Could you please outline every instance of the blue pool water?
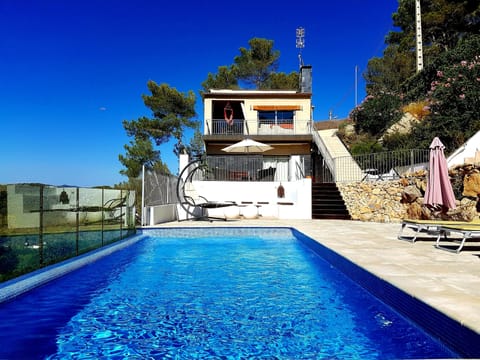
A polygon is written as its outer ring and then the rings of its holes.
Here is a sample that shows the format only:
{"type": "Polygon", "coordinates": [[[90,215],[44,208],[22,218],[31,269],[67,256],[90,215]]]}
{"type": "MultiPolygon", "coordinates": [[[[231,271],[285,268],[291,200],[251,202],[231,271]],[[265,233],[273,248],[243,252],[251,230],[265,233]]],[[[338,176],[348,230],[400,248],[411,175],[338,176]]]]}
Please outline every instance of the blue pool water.
{"type": "Polygon", "coordinates": [[[173,237],[150,237],[4,304],[0,304],[0,359],[240,359],[249,358],[280,359],[364,359],[452,358],[457,356],[358,286],[288,232],[269,233],[239,237],[204,236],[197,230],[195,238],[173,237]]]}

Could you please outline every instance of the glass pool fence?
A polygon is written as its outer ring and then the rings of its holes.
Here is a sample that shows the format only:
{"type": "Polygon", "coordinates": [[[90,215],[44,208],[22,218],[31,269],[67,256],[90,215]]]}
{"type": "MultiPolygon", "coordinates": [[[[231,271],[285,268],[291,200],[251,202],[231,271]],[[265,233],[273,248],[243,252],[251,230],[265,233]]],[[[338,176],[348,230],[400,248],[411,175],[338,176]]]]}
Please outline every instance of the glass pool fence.
{"type": "Polygon", "coordinates": [[[61,187],[38,184],[9,184],[0,186],[0,283],[5,281],[106,245],[112,243],[135,233],[135,191],[122,189],[81,188],[77,187],[61,187]]]}

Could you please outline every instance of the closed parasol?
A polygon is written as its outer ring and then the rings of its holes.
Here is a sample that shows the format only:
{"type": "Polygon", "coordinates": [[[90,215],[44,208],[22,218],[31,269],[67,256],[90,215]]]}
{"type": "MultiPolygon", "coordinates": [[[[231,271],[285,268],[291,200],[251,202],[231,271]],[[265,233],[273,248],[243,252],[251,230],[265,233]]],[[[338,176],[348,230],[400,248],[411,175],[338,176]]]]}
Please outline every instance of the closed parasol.
{"type": "Polygon", "coordinates": [[[424,204],[434,209],[440,209],[444,210],[449,209],[454,209],[456,206],[455,201],[455,197],[448,173],[448,168],[444,152],[444,146],[438,137],[435,137],[430,146],[429,174],[424,199],[424,204]]]}

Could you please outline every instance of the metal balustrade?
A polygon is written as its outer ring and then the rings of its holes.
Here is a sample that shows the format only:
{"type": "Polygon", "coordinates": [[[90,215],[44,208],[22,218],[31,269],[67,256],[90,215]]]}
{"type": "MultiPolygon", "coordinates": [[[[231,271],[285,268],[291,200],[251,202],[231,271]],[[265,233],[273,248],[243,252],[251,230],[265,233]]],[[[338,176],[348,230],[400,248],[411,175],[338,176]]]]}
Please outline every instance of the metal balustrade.
{"type": "Polygon", "coordinates": [[[206,121],[207,135],[285,135],[306,134],[310,134],[311,122],[310,120],[294,120],[284,121],[249,119],[233,119],[233,123],[230,125],[223,119],[213,119],[206,121]]]}
{"type": "Polygon", "coordinates": [[[324,162],[315,175],[317,182],[344,182],[367,181],[382,181],[399,179],[401,177],[407,177],[419,170],[424,170],[428,168],[429,156],[429,150],[425,149],[413,149],[409,150],[404,150],[388,152],[384,152],[342,157],[338,157],[326,160],[324,162]]]}
{"type": "Polygon", "coordinates": [[[211,133],[213,135],[242,135],[246,133],[244,128],[245,124],[244,120],[238,119],[233,119],[233,124],[229,125],[224,119],[213,119],[211,122],[212,126],[211,133]]]}
{"type": "Polygon", "coordinates": [[[206,165],[202,171],[197,173],[197,177],[193,180],[218,181],[287,181],[292,180],[292,176],[289,172],[289,161],[288,157],[272,157],[274,156],[264,157],[261,155],[226,155],[224,156],[206,156],[205,161],[206,165]]]}

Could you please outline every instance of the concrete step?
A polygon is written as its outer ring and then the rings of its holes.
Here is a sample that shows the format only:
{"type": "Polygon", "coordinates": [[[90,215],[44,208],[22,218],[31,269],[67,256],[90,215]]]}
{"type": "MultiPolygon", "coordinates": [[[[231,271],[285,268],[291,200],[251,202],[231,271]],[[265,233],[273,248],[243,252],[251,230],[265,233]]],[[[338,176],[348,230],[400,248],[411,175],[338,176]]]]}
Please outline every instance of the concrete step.
{"type": "Polygon", "coordinates": [[[335,183],[314,183],[312,186],[312,219],[351,219],[347,208],[340,193],[335,183]]]}

